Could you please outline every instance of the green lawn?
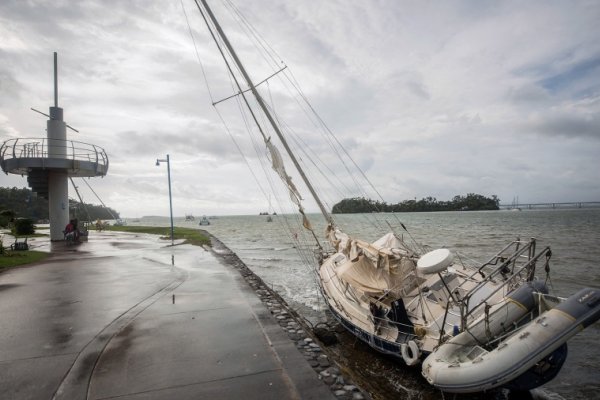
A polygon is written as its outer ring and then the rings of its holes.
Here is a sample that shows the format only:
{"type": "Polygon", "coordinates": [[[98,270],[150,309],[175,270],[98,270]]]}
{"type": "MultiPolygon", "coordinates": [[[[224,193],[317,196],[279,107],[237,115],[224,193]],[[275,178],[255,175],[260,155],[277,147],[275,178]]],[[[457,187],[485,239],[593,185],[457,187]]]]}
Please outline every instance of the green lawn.
{"type": "Polygon", "coordinates": [[[6,250],[4,254],[0,255],[0,271],[5,268],[18,266],[20,265],[32,263],[43,260],[51,255],[47,252],[31,251],[32,250],[24,251],[14,251],[6,250]]]}
{"type": "MultiPolygon", "coordinates": [[[[174,239],[185,239],[184,243],[200,246],[203,245],[211,245],[210,238],[202,234],[199,230],[188,228],[174,227],[174,239]]],[[[138,233],[144,233],[160,235],[163,240],[170,240],[170,227],[160,227],[138,226],[126,226],[109,226],[104,228],[105,230],[114,231],[120,231],[138,233]]]]}

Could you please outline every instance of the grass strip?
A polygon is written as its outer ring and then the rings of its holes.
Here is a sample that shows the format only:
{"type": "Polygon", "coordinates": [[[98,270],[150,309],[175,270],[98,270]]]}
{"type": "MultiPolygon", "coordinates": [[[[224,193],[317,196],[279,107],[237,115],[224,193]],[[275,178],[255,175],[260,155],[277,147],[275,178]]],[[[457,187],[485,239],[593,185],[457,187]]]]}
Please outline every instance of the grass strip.
{"type": "MultiPolygon", "coordinates": [[[[184,239],[183,244],[190,244],[198,246],[207,245],[211,244],[210,238],[196,229],[179,227],[174,227],[174,240],[184,239]]],[[[104,227],[104,230],[113,231],[118,231],[136,233],[145,233],[159,235],[165,240],[170,240],[170,227],[131,226],[126,225],[120,226],[111,226],[104,227]]]]}
{"type": "Polygon", "coordinates": [[[30,250],[26,251],[15,251],[5,250],[4,254],[0,255],[0,270],[6,268],[13,267],[25,264],[34,263],[45,259],[50,256],[50,253],[30,250]]]}

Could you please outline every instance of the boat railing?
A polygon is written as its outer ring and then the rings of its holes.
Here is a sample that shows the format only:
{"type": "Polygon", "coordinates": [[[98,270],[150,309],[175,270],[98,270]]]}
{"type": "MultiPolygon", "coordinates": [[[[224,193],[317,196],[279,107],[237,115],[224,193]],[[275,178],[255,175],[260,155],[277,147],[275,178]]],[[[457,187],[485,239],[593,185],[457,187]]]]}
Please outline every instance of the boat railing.
{"type": "Polygon", "coordinates": [[[85,161],[97,164],[108,166],[109,161],[106,152],[103,148],[92,144],[70,140],[41,138],[17,138],[6,140],[0,147],[0,160],[16,159],[23,158],[58,158],[69,159],[75,161],[85,161]]]}
{"type": "Polygon", "coordinates": [[[468,299],[489,281],[500,275],[505,276],[510,273],[513,276],[518,261],[522,258],[527,251],[526,259],[530,260],[533,254],[532,249],[535,250],[535,239],[532,238],[529,242],[524,242],[518,239],[512,242],[485,263],[480,266],[469,278],[474,278],[477,274],[484,278],[463,297],[468,299]]]}
{"type": "Polygon", "coordinates": [[[524,246],[520,247],[521,242],[516,243],[517,249],[512,255],[504,259],[500,265],[487,275],[487,277],[466,294],[460,301],[462,330],[466,329],[466,322],[469,316],[473,315],[483,307],[487,310],[489,306],[488,301],[501,290],[503,290],[510,285],[515,285],[521,282],[533,280],[537,262],[545,255],[547,264],[551,255],[550,247],[546,247],[541,251],[535,255],[531,251],[535,246],[535,240],[533,239],[524,246]],[[470,301],[474,294],[487,282],[498,276],[502,275],[504,281],[483,298],[479,299],[479,303],[470,308],[470,301]],[[524,252],[528,252],[527,261],[519,265],[516,264],[517,259],[523,256],[524,252]],[[510,264],[514,265],[511,269],[507,269],[510,264]]]}

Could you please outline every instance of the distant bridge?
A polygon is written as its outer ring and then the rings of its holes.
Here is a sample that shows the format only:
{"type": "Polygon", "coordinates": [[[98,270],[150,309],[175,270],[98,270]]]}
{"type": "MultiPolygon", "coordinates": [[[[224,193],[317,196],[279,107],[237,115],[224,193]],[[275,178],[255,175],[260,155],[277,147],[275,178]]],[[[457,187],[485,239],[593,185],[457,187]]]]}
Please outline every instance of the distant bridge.
{"type": "Polygon", "coordinates": [[[600,207],[600,201],[595,201],[593,202],[559,202],[541,203],[537,203],[511,204],[500,204],[499,207],[501,209],[541,209],[574,208],[589,208],[600,207]]]}

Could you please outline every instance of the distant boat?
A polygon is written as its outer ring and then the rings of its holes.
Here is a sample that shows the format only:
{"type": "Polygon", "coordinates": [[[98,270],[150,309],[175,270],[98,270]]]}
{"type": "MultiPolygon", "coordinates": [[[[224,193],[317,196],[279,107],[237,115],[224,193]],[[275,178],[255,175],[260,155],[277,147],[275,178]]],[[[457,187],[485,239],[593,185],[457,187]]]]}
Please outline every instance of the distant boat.
{"type": "MultiPolygon", "coordinates": [[[[268,210],[264,215],[267,215],[266,222],[272,222],[273,220],[273,219],[270,215],[272,208],[271,201],[271,197],[270,193],[268,199],[269,203],[268,210]]],[[[276,215],[276,213],[273,213],[273,215],[276,215]]]]}
{"type": "Polygon", "coordinates": [[[195,221],[195,217],[191,214],[186,214],[185,217],[185,221],[195,221]]]}
{"type": "Polygon", "coordinates": [[[522,210],[519,206],[519,201],[518,196],[516,197],[514,197],[510,208],[508,208],[508,210],[513,211],[522,211],[522,210]]]}
{"type": "Polygon", "coordinates": [[[206,216],[203,216],[200,221],[199,224],[200,226],[205,225],[210,225],[210,222],[206,216]]]}

